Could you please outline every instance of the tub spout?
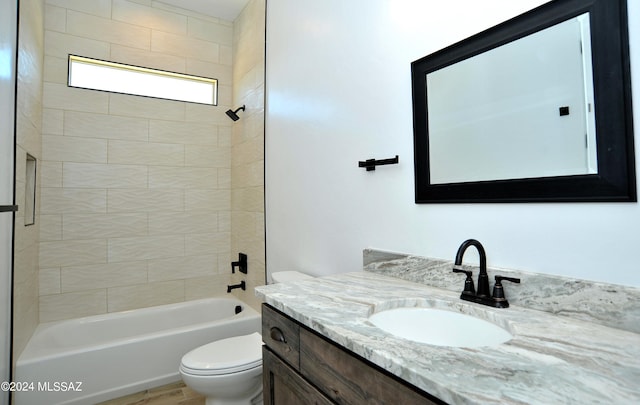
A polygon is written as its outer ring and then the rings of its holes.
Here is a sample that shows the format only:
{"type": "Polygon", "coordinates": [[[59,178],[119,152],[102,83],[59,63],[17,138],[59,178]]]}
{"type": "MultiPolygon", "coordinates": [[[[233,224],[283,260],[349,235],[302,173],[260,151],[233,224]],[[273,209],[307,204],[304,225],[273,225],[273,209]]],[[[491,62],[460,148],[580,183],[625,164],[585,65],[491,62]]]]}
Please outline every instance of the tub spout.
{"type": "Polygon", "coordinates": [[[229,293],[234,289],[241,288],[242,290],[246,290],[246,285],[245,281],[241,281],[239,284],[233,285],[228,285],[227,288],[227,293],[229,293]]]}

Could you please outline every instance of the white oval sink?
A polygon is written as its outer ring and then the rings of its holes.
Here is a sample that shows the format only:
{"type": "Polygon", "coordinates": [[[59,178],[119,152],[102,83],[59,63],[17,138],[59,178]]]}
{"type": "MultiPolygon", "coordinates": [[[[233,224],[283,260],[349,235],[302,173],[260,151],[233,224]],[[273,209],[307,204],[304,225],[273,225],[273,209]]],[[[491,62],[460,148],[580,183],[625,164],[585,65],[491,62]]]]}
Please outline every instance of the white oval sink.
{"type": "Polygon", "coordinates": [[[373,325],[393,335],[406,339],[438,346],[469,347],[495,346],[510,340],[513,336],[506,330],[492,323],[476,317],[455,312],[429,308],[397,308],[376,313],[367,318],[373,325]]]}

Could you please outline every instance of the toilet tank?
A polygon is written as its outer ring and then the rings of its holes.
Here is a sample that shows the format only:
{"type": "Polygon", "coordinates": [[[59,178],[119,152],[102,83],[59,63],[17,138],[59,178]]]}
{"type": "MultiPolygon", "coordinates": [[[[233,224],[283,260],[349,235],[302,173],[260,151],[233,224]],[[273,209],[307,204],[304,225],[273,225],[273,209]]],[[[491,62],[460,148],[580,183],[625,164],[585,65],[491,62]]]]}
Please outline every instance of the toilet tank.
{"type": "Polygon", "coordinates": [[[282,283],[312,279],[313,277],[307,274],[302,273],[297,271],[282,271],[278,272],[275,272],[271,274],[272,283],[282,283]]]}

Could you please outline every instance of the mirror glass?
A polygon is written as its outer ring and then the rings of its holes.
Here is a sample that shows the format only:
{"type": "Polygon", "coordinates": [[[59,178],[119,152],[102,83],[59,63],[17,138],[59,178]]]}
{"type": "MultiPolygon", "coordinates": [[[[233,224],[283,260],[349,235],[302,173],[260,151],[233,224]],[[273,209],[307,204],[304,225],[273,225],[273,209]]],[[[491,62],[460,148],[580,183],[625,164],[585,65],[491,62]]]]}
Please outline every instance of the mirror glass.
{"type": "Polygon", "coordinates": [[[557,0],[543,5],[522,15],[412,63],[416,192],[416,202],[517,202],[540,201],[636,201],[629,71],[626,2],[622,0],[557,0]]]}
{"type": "Polygon", "coordinates": [[[430,175],[432,184],[597,173],[597,157],[595,141],[595,121],[590,47],[582,44],[590,44],[589,19],[587,13],[486,52],[426,74],[427,89],[430,175]],[[450,159],[459,154],[465,159],[450,159]]]}

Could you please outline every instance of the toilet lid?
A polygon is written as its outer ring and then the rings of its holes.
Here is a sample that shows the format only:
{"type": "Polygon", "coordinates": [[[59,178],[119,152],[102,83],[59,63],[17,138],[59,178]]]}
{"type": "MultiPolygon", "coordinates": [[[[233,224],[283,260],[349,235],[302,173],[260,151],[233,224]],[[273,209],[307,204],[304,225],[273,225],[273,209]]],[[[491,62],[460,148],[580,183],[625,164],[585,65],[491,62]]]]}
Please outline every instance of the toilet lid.
{"type": "Polygon", "coordinates": [[[260,366],[262,362],[262,336],[257,332],[249,335],[238,336],[220,340],[199,347],[189,352],[182,357],[181,368],[188,373],[198,375],[214,375],[229,374],[247,370],[260,366]]]}
{"type": "Polygon", "coordinates": [[[278,271],[280,272],[275,272],[271,274],[271,278],[274,283],[284,283],[296,281],[301,281],[313,279],[313,277],[307,274],[301,273],[297,271],[278,271]]]}

